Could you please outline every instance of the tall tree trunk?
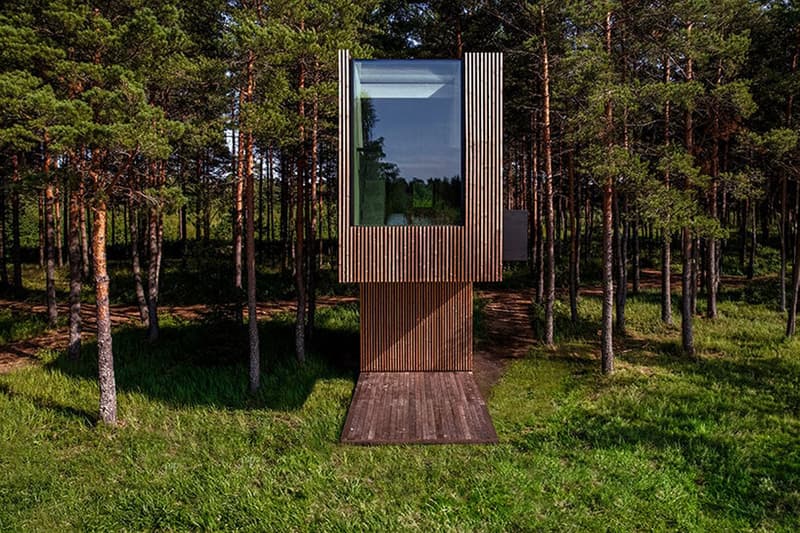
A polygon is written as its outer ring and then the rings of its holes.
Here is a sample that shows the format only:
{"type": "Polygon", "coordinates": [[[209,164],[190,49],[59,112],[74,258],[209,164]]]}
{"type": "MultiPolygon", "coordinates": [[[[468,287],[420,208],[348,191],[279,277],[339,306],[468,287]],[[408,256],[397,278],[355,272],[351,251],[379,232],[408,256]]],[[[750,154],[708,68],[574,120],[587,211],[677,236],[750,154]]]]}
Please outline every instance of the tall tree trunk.
{"type": "Polygon", "coordinates": [[[752,220],[750,232],[750,245],[748,258],[747,275],[747,280],[752,280],[754,276],[754,267],[757,244],[757,224],[756,209],[757,201],[750,201],[751,209],[751,220],[752,220]]]}
{"type": "MultiPolygon", "coordinates": [[[[668,325],[673,325],[672,315],[671,274],[671,255],[672,235],[670,221],[666,220],[663,227],[661,249],[661,318],[664,323],[668,325]]],[[[671,103],[668,99],[664,105],[664,138],[665,152],[669,153],[671,142],[671,103]]],[[[669,84],[671,80],[671,61],[668,56],[665,61],[665,84],[669,84]]],[[[670,168],[667,166],[664,171],[664,182],[665,188],[669,189],[671,186],[670,168]]]]}
{"type": "Polygon", "coordinates": [[[7,202],[6,193],[7,189],[5,176],[0,183],[0,288],[4,289],[9,286],[9,279],[7,265],[7,255],[6,242],[7,238],[6,217],[6,208],[7,202]]]}
{"type": "MultiPolygon", "coordinates": [[[[310,250],[308,254],[307,268],[308,272],[308,288],[307,292],[308,304],[306,335],[308,342],[312,341],[315,324],[316,303],[317,267],[317,255],[318,251],[317,234],[318,217],[317,202],[317,190],[319,151],[318,139],[319,123],[319,108],[318,97],[314,96],[312,104],[311,158],[309,213],[309,228],[310,250]]],[[[319,84],[319,64],[314,65],[314,83],[319,84]]]]}
{"type": "MultiPolygon", "coordinates": [[[[89,234],[89,224],[88,217],[90,210],[89,206],[81,210],[80,217],[81,245],[82,263],[82,276],[84,280],[89,280],[91,266],[90,263],[90,244],[91,238],[89,234]]],[[[85,199],[85,188],[83,180],[82,178],[79,185],[81,197],[85,199]]],[[[85,201],[81,204],[86,205],[85,201]]]]}
{"type": "MultiPolygon", "coordinates": [[[[235,176],[234,185],[233,245],[234,263],[234,286],[239,294],[243,288],[242,277],[242,245],[243,223],[243,186],[244,186],[242,173],[243,161],[243,134],[239,125],[238,138],[238,146],[236,150],[235,176]]],[[[239,90],[239,115],[238,120],[241,120],[240,114],[244,100],[244,91],[239,90]]],[[[237,293],[237,302],[239,302],[239,296],[237,293]]],[[[235,138],[236,133],[232,133],[235,138]]]]}
{"type": "MultiPolygon", "coordinates": [[[[692,301],[694,289],[692,273],[693,251],[693,238],[691,228],[685,222],[682,231],[683,235],[682,264],[682,315],[681,319],[682,345],[684,352],[693,358],[695,354],[693,332],[693,308],[692,301]]],[[[693,119],[691,109],[687,108],[685,112],[684,129],[686,150],[690,155],[694,155],[694,140],[693,119]]],[[[687,58],[686,81],[690,83],[693,79],[693,58],[687,58]]],[[[690,181],[687,177],[684,188],[688,191],[691,187],[690,181]]],[[[693,24],[689,22],[687,30],[690,36],[693,24]]]]}
{"type": "MultiPolygon", "coordinates": [[[[601,336],[601,360],[603,373],[609,374],[614,372],[613,329],[613,309],[614,295],[613,272],[613,248],[612,244],[613,230],[613,213],[612,204],[614,193],[613,176],[609,174],[604,177],[602,199],[602,214],[603,222],[602,245],[602,313],[601,336]]],[[[606,122],[604,134],[608,152],[610,158],[613,145],[613,105],[609,98],[605,104],[605,116],[606,122]]],[[[612,22],[612,16],[609,11],[606,16],[605,26],[606,52],[611,56],[612,22]]]]}
{"type": "Polygon", "coordinates": [[[48,326],[52,328],[56,327],[58,316],[55,281],[56,260],[55,255],[55,223],[54,219],[55,195],[55,186],[50,171],[51,160],[47,141],[45,137],[43,160],[43,170],[46,180],[44,210],[44,225],[46,264],[45,276],[46,280],[46,295],[48,318],[48,326]]]}
{"type": "Polygon", "coordinates": [[[137,305],[141,321],[144,326],[149,329],[149,314],[147,302],[144,289],[140,255],[139,227],[138,222],[139,214],[133,199],[133,191],[129,198],[129,229],[131,236],[130,243],[131,247],[132,269],[137,305]]]}
{"type": "MultiPolygon", "coordinates": [[[[781,178],[781,213],[780,236],[780,252],[781,256],[780,275],[780,305],[781,311],[786,311],[786,275],[787,249],[787,233],[789,232],[788,209],[788,179],[787,172],[783,170],[781,178]]],[[[795,32],[796,42],[791,64],[791,73],[794,75],[797,71],[800,60],[800,28],[795,28],[795,32]]],[[[793,108],[794,94],[790,92],[787,97],[785,113],[785,122],[787,128],[791,128],[793,119],[793,108]]],[[[800,202],[800,194],[796,200],[800,202]]],[[[800,189],[800,181],[798,181],[798,186],[800,189]]]]}
{"type": "MultiPolygon", "coordinates": [[[[538,210],[539,206],[538,183],[538,169],[539,165],[538,156],[538,136],[536,135],[535,118],[535,114],[531,114],[531,165],[530,172],[531,176],[530,193],[531,198],[529,208],[529,222],[531,239],[530,266],[530,270],[532,274],[537,273],[540,232],[539,231],[539,225],[538,210]]],[[[540,301],[537,289],[535,297],[537,302],[540,301]]]]}
{"type": "Polygon", "coordinates": [[[95,284],[98,361],[99,387],[100,391],[99,412],[99,420],[106,424],[115,425],[117,420],[116,386],[115,382],[109,299],[109,277],[107,271],[106,246],[106,224],[107,208],[103,193],[100,189],[100,184],[97,174],[94,178],[96,194],[94,201],[94,214],[92,248],[93,253],[95,284]]]}
{"type": "MultiPolygon", "coordinates": [[[[255,218],[254,183],[254,173],[253,169],[254,157],[254,144],[253,133],[248,127],[246,131],[245,161],[244,176],[246,183],[246,252],[248,315],[249,361],[249,391],[254,394],[260,387],[260,343],[257,318],[256,256],[254,219],[255,218]]],[[[247,89],[246,98],[247,102],[251,102],[253,98],[254,86],[254,55],[252,51],[248,51],[247,72],[247,89]]],[[[262,158],[261,173],[261,179],[263,182],[263,160],[262,158]]]]}
{"type": "MultiPolygon", "coordinates": [[[[79,359],[81,347],[81,328],[82,324],[81,311],[82,270],[81,257],[80,230],[80,214],[83,208],[80,188],[77,183],[73,183],[69,190],[69,236],[68,241],[69,259],[70,281],[69,306],[69,339],[68,352],[71,359],[79,359]]],[[[83,178],[78,172],[78,180],[83,178]]]]}
{"type": "Polygon", "coordinates": [[[541,24],[540,28],[542,56],[543,102],[543,136],[545,168],[544,193],[545,223],[545,246],[546,252],[545,271],[545,292],[544,296],[545,314],[544,343],[549,346],[554,345],[554,312],[555,290],[554,212],[553,199],[552,148],[550,113],[550,92],[549,59],[546,36],[545,17],[543,3],[540,7],[541,24]]]}
{"type": "MultiPolygon", "coordinates": [[[[791,300],[789,305],[786,332],[786,336],[793,336],[796,331],[796,320],[798,305],[798,300],[800,296],[800,230],[795,235],[795,243],[794,258],[792,272],[792,283],[791,300]]],[[[797,211],[797,215],[800,215],[800,211],[797,211]]]]}
{"type": "Polygon", "coordinates": [[[280,192],[280,212],[279,229],[281,245],[281,269],[282,273],[286,273],[288,269],[289,256],[291,255],[289,236],[289,203],[290,199],[289,180],[289,167],[287,158],[285,152],[282,152],[280,159],[280,171],[281,175],[280,192]]]}
{"type": "MultiPolygon", "coordinates": [[[[306,157],[305,130],[303,123],[305,115],[305,105],[302,95],[298,103],[298,114],[300,118],[299,136],[300,146],[297,162],[297,191],[295,219],[296,223],[295,276],[297,295],[296,324],[295,346],[297,359],[302,364],[305,360],[305,323],[306,299],[304,245],[304,212],[305,194],[304,190],[306,157]]],[[[305,86],[305,68],[301,61],[299,68],[299,81],[298,86],[301,96],[305,86]]],[[[301,32],[304,27],[301,21],[301,32]]]]}
{"type": "MultiPolygon", "coordinates": [[[[158,314],[159,282],[159,274],[161,249],[160,242],[161,220],[160,211],[161,207],[160,200],[153,200],[148,209],[148,272],[147,281],[148,335],[148,341],[153,342],[158,339],[160,332],[158,314]]],[[[155,189],[160,189],[163,185],[161,178],[161,166],[166,163],[154,163],[150,164],[151,177],[151,186],[155,189]]]]}
{"type": "Polygon", "coordinates": [[[628,227],[627,220],[623,219],[622,214],[623,211],[627,212],[627,202],[623,198],[623,204],[621,209],[619,197],[620,193],[614,195],[614,210],[616,214],[616,222],[614,232],[616,237],[617,269],[616,304],[616,327],[619,333],[624,335],[626,326],[625,319],[625,311],[627,296],[627,239],[628,227]]]}
{"type": "MultiPolygon", "coordinates": [[[[718,216],[717,202],[718,203],[719,173],[720,113],[719,106],[716,102],[713,106],[712,127],[711,176],[708,195],[708,214],[711,219],[716,220],[718,216]]],[[[716,318],[718,314],[717,307],[717,282],[718,278],[717,271],[717,239],[713,236],[707,239],[706,259],[707,267],[706,290],[706,317],[712,319],[716,318]]],[[[720,62],[717,71],[716,87],[720,86],[722,79],[722,66],[720,62]]]]}
{"type": "Polygon", "coordinates": [[[12,178],[13,188],[11,194],[11,200],[12,218],[11,222],[12,230],[12,255],[13,285],[16,291],[21,291],[23,287],[22,282],[22,267],[21,254],[20,231],[20,200],[19,189],[20,185],[19,164],[19,158],[17,154],[11,156],[12,168],[12,178]]]}
{"type": "Polygon", "coordinates": [[[580,225],[578,221],[578,204],[576,196],[574,160],[574,147],[568,155],[569,203],[570,227],[570,247],[569,270],[569,287],[571,320],[573,324],[578,322],[578,312],[577,305],[579,290],[578,268],[580,251],[579,252],[580,240],[579,231],[580,225]]]}
{"type": "Polygon", "coordinates": [[[264,228],[265,224],[264,217],[264,160],[263,147],[259,149],[260,154],[259,163],[258,201],[258,244],[263,254],[264,238],[264,228]]]}
{"type": "Polygon", "coordinates": [[[637,295],[640,291],[640,243],[639,239],[640,225],[639,213],[637,211],[634,216],[631,226],[631,231],[633,251],[632,266],[632,293],[637,295]]]}
{"type": "Polygon", "coordinates": [[[44,269],[46,264],[46,239],[45,208],[45,191],[41,190],[38,194],[38,214],[39,232],[38,236],[39,256],[39,264],[40,268],[44,269]]]}

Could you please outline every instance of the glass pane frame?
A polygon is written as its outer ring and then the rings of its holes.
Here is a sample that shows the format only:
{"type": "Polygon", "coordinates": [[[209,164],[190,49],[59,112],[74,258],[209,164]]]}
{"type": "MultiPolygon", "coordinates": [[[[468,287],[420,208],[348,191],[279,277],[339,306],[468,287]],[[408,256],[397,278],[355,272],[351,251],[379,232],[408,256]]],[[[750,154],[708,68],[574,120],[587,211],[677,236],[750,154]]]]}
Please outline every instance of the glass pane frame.
{"type": "MultiPolygon", "coordinates": [[[[350,80],[348,97],[350,109],[348,133],[350,140],[350,154],[351,162],[349,176],[351,191],[349,227],[409,227],[465,227],[466,191],[466,158],[465,71],[464,61],[456,59],[365,59],[351,58],[348,70],[350,80]],[[458,166],[460,183],[458,197],[457,216],[447,223],[387,223],[393,215],[384,214],[384,223],[364,223],[360,220],[359,203],[360,199],[359,164],[359,146],[357,140],[361,132],[361,112],[359,108],[360,100],[357,96],[360,85],[356,69],[358,64],[377,65],[379,62],[387,66],[407,67],[411,66],[440,65],[449,64],[458,68],[457,81],[457,92],[454,96],[458,98],[458,117],[459,159],[458,166]]],[[[412,201],[417,194],[417,189],[410,185],[411,194],[407,195],[412,201]]],[[[398,84],[405,83],[398,80],[393,81],[398,84]]]]}

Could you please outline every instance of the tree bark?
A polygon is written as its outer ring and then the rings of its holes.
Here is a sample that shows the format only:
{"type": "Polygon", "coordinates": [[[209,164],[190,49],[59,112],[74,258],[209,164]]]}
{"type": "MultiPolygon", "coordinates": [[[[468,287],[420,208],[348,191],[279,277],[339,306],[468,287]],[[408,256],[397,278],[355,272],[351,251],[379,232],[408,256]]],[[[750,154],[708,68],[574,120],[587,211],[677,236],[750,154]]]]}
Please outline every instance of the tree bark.
{"type": "MultiPolygon", "coordinates": [[[[667,219],[662,233],[661,260],[661,318],[664,323],[671,326],[673,324],[672,315],[671,284],[671,254],[672,234],[670,228],[670,223],[667,219]]],[[[669,153],[671,142],[671,132],[670,128],[671,114],[671,103],[668,99],[664,105],[664,116],[665,120],[664,129],[664,138],[665,152],[669,153]]],[[[669,85],[671,78],[671,63],[668,56],[665,62],[665,83],[669,85]]],[[[667,190],[671,187],[671,179],[669,166],[664,169],[664,185],[667,190]]]]}
{"type": "MultiPolygon", "coordinates": [[[[82,263],[82,275],[84,280],[89,280],[90,272],[90,240],[88,219],[89,207],[81,210],[80,217],[81,245],[82,263]]],[[[81,197],[85,198],[85,187],[82,178],[79,185],[81,197]]]]}
{"type": "Polygon", "coordinates": [[[5,183],[7,178],[5,176],[0,183],[0,289],[6,289],[9,285],[9,279],[7,265],[7,255],[6,242],[7,238],[6,217],[6,209],[7,201],[6,194],[7,188],[5,183]]]}
{"type": "Polygon", "coordinates": [[[106,202],[104,196],[104,191],[100,190],[97,176],[95,176],[95,189],[93,233],[92,245],[95,281],[96,311],[99,387],[100,391],[99,412],[99,420],[106,424],[115,425],[117,420],[117,408],[111,328],[109,297],[109,277],[107,271],[106,246],[106,202]]]}
{"type": "Polygon", "coordinates": [[[550,92],[549,59],[547,44],[544,7],[542,3],[540,7],[541,24],[540,28],[542,55],[543,103],[543,136],[545,167],[544,194],[545,222],[545,248],[546,252],[545,271],[544,305],[545,310],[544,344],[550,346],[554,345],[554,312],[555,290],[554,210],[553,199],[552,148],[550,113],[550,92]]]}
{"type": "MultiPolygon", "coordinates": [[[[160,200],[151,200],[151,204],[148,209],[148,256],[147,297],[148,319],[148,341],[153,342],[158,339],[160,332],[158,316],[159,282],[159,273],[161,257],[160,235],[161,229],[160,200]]],[[[163,186],[160,174],[164,170],[159,167],[165,163],[152,163],[150,167],[151,175],[151,186],[156,190],[163,186]]]]}
{"type": "MultiPolygon", "coordinates": [[[[242,278],[242,245],[243,223],[243,190],[244,186],[242,173],[243,161],[243,140],[242,136],[241,125],[239,125],[238,138],[238,146],[236,150],[235,176],[234,185],[233,245],[234,263],[234,286],[240,294],[243,287],[242,278]]],[[[239,116],[241,113],[242,106],[244,102],[244,91],[240,90],[239,95],[239,116]]],[[[240,297],[237,294],[237,303],[240,297]]]]}
{"type": "MultiPolygon", "coordinates": [[[[720,157],[719,153],[720,133],[720,114],[719,105],[715,103],[712,110],[712,123],[711,176],[708,195],[708,214],[711,219],[716,220],[718,216],[718,211],[719,165],[720,157]]],[[[717,240],[713,236],[707,239],[706,260],[707,266],[706,289],[706,317],[710,319],[716,318],[718,314],[717,307],[717,291],[718,287],[717,262],[717,240]]],[[[716,85],[720,86],[722,79],[722,67],[720,62],[718,67],[716,85]]]]}
{"type": "MultiPolygon", "coordinates": [[[[306,331],[307,342],[312,342],[315,324],[316,306],[316,297],[318,248],[317,235],[318,216],[317,203],[318,171],[317,167],[319,159],[319,105],[318,98],[315,94],[312,104],[311,158],[309,212],[309,227],[308,235],[311,240],[307,263],[308,279],[308,286],[307,293],[308,305],[306,331]]],[[[315,84],[319,83],[318,75],[319,65],[315,63],[314,72],[314,80],[315,84]]]]}
{"type": "MultiPolygon", "coordinates": [[[[602,244],[602,313],[601,336],[601,356],[602,370],[604,374],[611,374],[614,370],[613,332],[613,309],[614,295],[613,272],[613,247],[612,243],[613,229],[613,214],[612,203],[614,194],[613,175],[604,176],[602,200],[602,215],[603,221],[602,244]]],[[[608,152],[610,157],[613,144],[613,104],[609,98],[605,104],[605,116],[606,122],[604,134],[608,152]]],[[[610,57],[611,51],[612,25],[611,15],[609,11],[606,16],[605,27],[606,51],[610,57]]]]}
{"type": "MultiPolygon", "coordinates": [[[[682,315],[681,319],[682,345],[684,351],[689,357],[694,357],[695,353],[693,334],[693,311],[692,300],[694,291],[692,274],[693,244],[693,238],[691,228],[685,222],[682,231],[683,235],[682,266],[682,315]]],[[[693,119],[691,109],[687,108],[685,112],[684,129],[686,150],[691,156],[694,152],[694,140],[693,119]]],[[[687,58],[686,81],[690,83],[693,79],[693,58],[687,58]]],[[[687,177],[684,188],[689,191],[691,184],[687,177]]],[[[692,23],[688,24],[687,32],[691,35],[692,23]]]]}
{"type": "Polygon", "coordinates": [[[578,267],[580,251],[579,249],[580,243],[578,215],[578,204],[576,196],[574,160],[574,149],[569,151],[568,158],[569,200],[570,230],[570,248],[569,271],[569,283],[570,305],[571,320],[573,324],[578,322],[578,313],[577,304],[579,293],[578,267]]]}
{"type": "Polygon", "coordinates": [[[147,302],[144,289],[140,255],[140,248],[138,218],[139,214],[133,199],[133,190],[129,198],[129,229],[131,236],[130,240],[132,263],[132,270],[134,282],[137,305],[141,322],[145,327],[149,329],[149,314],[147,302]]]}
{"type": "MultiPolygon", "coordinates": [[[[257,316],[256,257],[254,221],[255,217],[254,184],[254,140],[252,131],[247,127],[246,131],[245,160],[244,177],[246,182],[246,253],[248,316],[249,360],[249,389],[251,393],[257,392],[260,386],[260,343],[257,316]]],[[[254,53],[248,50],[246,102],[251,102],[253,98],[254,86],[254,53]]],[[[263,182],[263,159],[262,161],[261,179],[263,182]]]]}
{"type": "MultiPolygon", "coordinates": [[[[304,216],[305,190],[304,184],[305,180],[306,149],[305,144],[305,129],[303,123],[305,116],[305,105],[302,95],[298,103],[298,114],[300,118],[299,136],[300,146],[297,162],[297,193],[295,222],[296,220],[295,278],[297,294],[296,325],[295,344],[297,360],[302,364],[305,360],[305,324],[306,290],[305,284],[304,233],[305,229],[304,216]]],[[[305,87],[305,68],[301,61],[299,68],[299,80],[298,87],[301,93],[305,87]]],[[[301,32],[304,26],[301,22],[301,32]]]]}
{"type": "Polygon", "coordinates": [[[626,210],[627,204],[623,199],[623,210],[620,209],[619,193],[614,195],[613,199],[616,216],[616,222],[614,232],[616,236],[617,252],[617,275],[616,298],[616,327],[619,333],[624,335],[626,326],[625,318],[625,311],[627,296],[627,237],[628,229],[627,220],[624,220],[621,213],[626,210]]]}
{"type": "Polygon", "coordinates": [[[22,269],[20,235],[20,200],[19,189],[20,185],[19,164],[19,158],[17,154],[11,156],[12,166],[12,179],[13,187],[11,195],[12,223],[12,269],[13,285],[16,291],[20,291],[23,289],[22,278],[22,269]]]}
{"type": "MultiPolygon", "coordinates": [[[[69,336],[68,353],[70,358],[79,359],[81,346],[81,329],[82,325],[81,308],[82,273],[80,231],[81,212],[83,208],[83,201],[78,184],[74,182],[69,189],[69,236],[68,240],[70,283],[69,304],[70,308],[69,315],[69,336]]],[[[83,179],[79,172],[78,180],[83,179]]]]}
{"type": "Polygon", "coordinates": [[[46,139],[43,157],[43,171],[46,179],[44,209],[44,238],[46,262],[45,276],[46,280],[46,295],[48,318],[48,326],[52,328],[56,327],[58,316],[55,281],[56,258],[55,253],[55,223],[54,219],[55,195],[55,186],[52,182],[53,178],[50,174],[50,167],[51,161],[46,139]]]}
{"type": "MultiPolygon", "coordinates": [[[[786,336],[790,337],[794,335],[796,331],[796,320],[798,304],[798,300],[800,296],[800,231],[798,231],[795,236],[794,262],[792,272],[792,288],[790,306],[789,304],[786,332],[786,336]]],[[[800,210],[797,214],[800,215],[800,210]]]]}

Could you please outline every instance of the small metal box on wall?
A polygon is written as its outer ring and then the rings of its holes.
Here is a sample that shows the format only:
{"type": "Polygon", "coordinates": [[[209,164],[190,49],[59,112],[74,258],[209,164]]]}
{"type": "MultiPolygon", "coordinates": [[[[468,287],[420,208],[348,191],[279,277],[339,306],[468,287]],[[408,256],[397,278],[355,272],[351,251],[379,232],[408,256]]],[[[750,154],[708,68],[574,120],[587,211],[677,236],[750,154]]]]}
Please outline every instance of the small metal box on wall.
{"type": "Polygon", "coordinates": [[[502,54],[493,53],[467,53],[463,60],[356,60],[345,50],[339,51],[339,281],[359,283],[361,314],[361,371],[452,371],[472,369],[472,282],[502,280],[503,251],[502,168],[502,54]]]}

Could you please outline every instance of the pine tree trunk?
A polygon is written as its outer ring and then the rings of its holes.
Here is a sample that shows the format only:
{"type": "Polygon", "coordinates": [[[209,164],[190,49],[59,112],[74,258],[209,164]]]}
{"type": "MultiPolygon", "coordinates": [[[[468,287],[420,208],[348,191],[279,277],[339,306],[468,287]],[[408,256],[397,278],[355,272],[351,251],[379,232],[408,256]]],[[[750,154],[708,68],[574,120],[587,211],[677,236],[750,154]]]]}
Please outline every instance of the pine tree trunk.
{"type": "Polygon", "coordinates": [[[281,246],[281,269],[282,273],[287,273],[288,267],[289,257],[291,253],[290,249],[289,234],[289,202],[290,198],[289,181],[289,165],[284,153],[282,153],[280,160],[281,183],[280,184],[280,216],[279,227],[281,246]]]}
{"type": "MultiPolygon", "coordinates": [[[[317,190],[319,150],[318,136],[319,126],[319,110],[318,97],[315,96],[312,105],[311,157],[309,212],[309,225],[310,251],[308,255],[308,287],[307,291],[308,305],[306,332],[307,341],[312,342],[315,324],[318,249],[317,234],[318,217],[317,202],[317,190]]],[[[315,65],[314,78],[315,83],[319,83],[318,76],[319,65],[315,65]]]]}
{"type": "Polygon", "coordinates": [[[44,194],[45,199],[44,206],[44,236],[46,264],[45,274],[46,280],[46,295],[48,318],[48,326],[52,328],[57,326],[58,315],[55,282],[55,270],[56,266],[55,249],[54,203],[55,191],[55,186],[52,182],[53,178],[50,174],[50,155],[45,140],[45,149],[43,157],[43,172],[47,181],[44,194]]]}
{"type": "Polygon", "coordinates": [[[0,184],[0,289],[6,289],[9,285],[9,279],[7,265],[7,255],[6,242],[7,238],[6,217],[6,207],[7,203],[6,192],[7,188],[6,183],[6,179],[4,176],[0,184]]]}
{"type": "MultiPolygon", "coordinates": [[[[252,132],[247,128],[245,139],[245,160],[244,177],[246,184],[246,258],[247,280],[249,355],[249,389],[251,393],[257,392],[260,386],[260,343],[258,327],[257,306],[256,265],[255,232],[254,167],[254,140],[252,132]]],[[[253,98],[254,86],[254,53],[248,50],[246,102],[251,102],[253,98]]],[[[263,160],[262,158],[261,171],[261,181],[263,181],[263,160]]]]}
{"type": "MultiPolygon", "coordinates": [[[[243,224],[243,186],[244,186],[242,173],[243,161],[243,134],[240,127],[238,134],[238,146],[236,149],[236,157],[234,187],[233,247],[234,261],[234,286],[240,294],[243,287],[242,278],[242,246],[243,224]]],[[[240,113],[244,102],[244,91],[239,90],[239,111],[240,113]]],[[[237,304],[239,301],[239,296],[237,293],[237,304]]]]}
{"type": "Polygon", "coordinates": [[[554,243],[555,239],[553,193],[552,147],[550,113],[550,93],[549,58],[547,45],[544,8],[542,3],[540,7],[541,24],[540,28],[542,56],[543,102],[543,136],[545,167],[544,194],[545,226],[545,248],[546,252],[544,297],[545,311],[544,344],[550,346],[554,345],[554,312],[555,290],[555,256],[554,243]]]}
{"type": "MultiPolygon", "coordinates": [[[[106,204],[102,191],[98,191],[94,201],[94,214],[92,248],[93,253],[95,284],[99,383],[100,394],[99,409],[99,418],[101,422],[111,425],[116,425],[117,417],[117,408],[111,328],[109,296],[109,277],[107,271],[106,246],[106,204]]],[[[95,190],[99,188],[99,180],[95,176],[95,190]]]]}
{"type": "Polygon", "coordinates": [[[81,310],[82,268],[80,233],[80,214],[83,208],[82,199],[80,188],[76,182],[69,189],[69,233],[68,244],[70,279],[69,308],[69,338],[68,353],[70,358],[79,359],[81,346],[81,329],[82,325],[81,310]]]}
{"type": "MultiPolygon", "coordinates": [[[[673,325],[672,314],[671,273],[671,255],[672,235],[669,220],[664,223],[662,236],[661,259],[662,264],[661,269],[661,317],[663,322],[668,325],[673,325]]],[[[670,128],[671,116],[671,103],[668,99],[664,105],[664,116],[665,120],[664,131],[664,143],[666,151],[668,151],[671,143],[671,132],[670,128]]],[[[668,56],[665,61],[665,84],[669,84],[671,80],[671,62],[668,56]]],[[[670,170],[667,166],[664,171],[664,184],[666,189],[671,188],[671,181],[670,170]]]]}
{"type": "Polygon", "coordinates": [[[786,289],[786,273],[787,251],[787,237],[788,223],[787,219],[788,203],[788,181],[785,171],[781,177],[781,213],[779,229],[780,243],[780,308],[781,312],[786,312],[787,308],[786,289]]]}
{"type": "Polygon", "coordinates": [[[139,215],[134,203],[132,194],[129,198],[129,229],[131,237],[130,240],[132,263],[132,270],[134,282],[137,305],[141,322],[145,327],[149,329],[149,314],[147,302],[144,289],[140,255],[139,231],[138,220],[139,215]]]}
{"type": "Polygon", "coordinates": [[[750,202],[752,208],[751,217],[752,221],[750,235],[750,244],[748,260],[747,275],[747,280],[752,280],[754,276],[754,266],[757,243],[757,231],[756,208],[756,201],[750,202]]]}
{"type": "MultiPolygon", "coordinates": [[[[298,114],[300,118],[299,136],[300,140],[300,148],[297,163],[297,191],[295,220],[296,224],[295,273],[295,278],[297,294],[296,325],[295,345],[297,360],[302,364],[305,360],[305,316],[306,300],[304,246],[304,233],[305,229],[304,216],[305,190],[304,192],[306,155],[305,138],[305,132],[303,124],[305,113],[304,101],[301,96],[298,105],[298,114]]],[[[299,80],[298,87],[301,93],[305,87],[305,68],[301,62],[299,69],[299,80]]],[[[303,27],[301,22],[301,32],[303,27]]]]}
{"type": "Polygon", "coordinates": [[[64,267],[63,248],[63,222],[61,196],[61,192],[58,185],[54,185],[53,196],[53,214],[54,251],[56,263],[59,268],[64,267]]]}
{"type": "Polygon", "coordinates": [[[578,202],[576,196],[575,178],[574,157],[574,148],[568,154],[569,203],[570,225],[570,248],[569,271],[569,283],[570,305],[571,320],[573,324],[578,322],[578,313],[577,304],[579,292],[579,286],[578,271],[580,238],[579,231],[580,225],[578,219],[578,202]]]}
{"type": "Polygon", "coordinates": [[[633,250],[632,269],[632,293],[635,295],[640,292],[640,247],[639,234],[640,230],[639,217],[638,213],[635,213],[631,229],[633,250]]]}
{"type": "MultiPolygon", "coordinates": [[[[90,243],[91,239],[89,233],[89,223],[88,219],[89,207],[81,210],[80,217],[81,245],[82,263],[82,276],[84,280],[89,280],[91,267],[90,262],[90,243]]],[[[85,187],[82,179],[81,178],[80,187],[80,193],[82,198],[85,198],[85,187]]]]}
{"type": "Polygon", "coordinates": [[[39,265],[44,270],[46,262],[46,235],[45,212],[45,191],[40,191],[38,195],[38,216],[39,232],[38,236],[39,256],[39,265]]]}
{"type": "MultiPolygon", "coordinates": [[[[627,221],[623,219],[619,199],[620,194],[616,194],[613,199],[616,216],[616,223],[614,226],[614,233],[616,237],[617,269],[616,302],[616,328],[621,335],[625,335],[626,322],[625,319],[625,309],[627,297],[627,221]]],[[[627,205],[623,199],[623,206],[627,205]]]]}
{"type": "MultiPolygon", "coordinates": [[[[614,370],[613,330],[613,311],[614,295],[613,272],[613,247],[612,243],[613,231],[613,212],[612,205],[614,193],[613,176],[609,175],[604,178],[602,200],[602,216],[603,220],[602,239],[602,308],[601,341],[601,356],[602,370],[604,374],[611,374],[614,370]]],[[[611,100],[606,100],[605,107],[606,129],[605,133],[607,148],[610,156],[613,145],[613,108],[611,100]]],[[[610,11],[606,16],[605,26],[606,52],[611,55],[611,38],[612,28],[610,11]]]]}
{"type": "MultiPolygon", "coordinates": [[[[692,302],[694,290],[692,273],[693,251],[693,238],[691,229],[685,224],[683,228],[682,287],[682,315],[681,319],[682,345],[684,352],[692,358],[695,354],[693,332],[693,306],[692,302]]],[[[684,125],[685,131],[685,147],[688,154],[694,155],[694,136],[692,110],[686,109],[684,125]]],[[[693,79],[693,58],[687,58],[686,79],[690,83],[693,79]]],[[[688,191],[692,185],[687,177],[685,188],[688,191]]],[[[691,35],[692,23],[688,24],[687,32],[691,35]]]]}
{"type": "Polygon", "coordinates": [[[23,289],[22,278],[21,243],[20,242],[20,200],[19,189],[20,185],[19,164],[19,159],[17,153],[11,156],[12,166],[12,177],[13,189],[11,195],[11,211],[12,249],[12,271],[13,285],[16,291],[20,291],[23,289]]]}
{"type": "MultiPolygon", "coordinates": [[[[798,300],[800,296],[800,230],[795,235],[795,241],[794,258],[792,272],[792,286],[791,299],[788,311],[788,315],[786,331],[786,336],[790,337],[794,335],[796,331],[796,320],[798,305],[798,300]]],[[[800,217],[800,210],[796,213],[800,217]]]]}
{"type": "MultiPolygon", "coordinates": [[[[788,212],[788,179],[787,172],[783,171],[781,178],[781,209],[780,242],[781,261],[780,270],[780,305],[781,311],[785,312],[787,308],[786,295],[786,277],[787,245],[789,229],[788,212]]],[[[800,61],[800,28],[795,29],[796,44],[792,58],[791,69],[792,75],[797,72],[800,61]]],[[[786,128],[791,128],[793,120],[793,108],[794,94],[790,93],[787,97],[785,113],[786,128]]],[[[800,181],[798,181],[798,189],[800,192],[800,181]]],[[[800,202],[800,194],[796,200],[800,202]]]]}
{"type": "MultiPolygon", "coordinates": [[[[155,201],[148,209],[148,258],[147,295],[148,321],[148,341],[153,342],[158,339],[160,332],[158,316],[159,278],[160,256],[161,252],[160,241],[160,205],[155,201]]],[[[153,163],[150,168],[151,174],[151,183],[154,189],[158,189],[163,185],[159,178],[159,164],[153,163]]]]}

